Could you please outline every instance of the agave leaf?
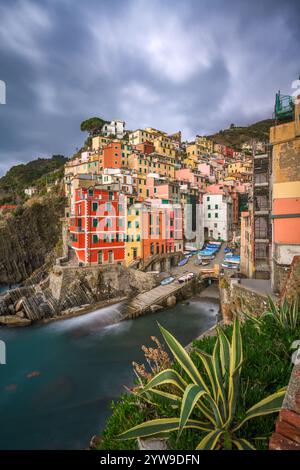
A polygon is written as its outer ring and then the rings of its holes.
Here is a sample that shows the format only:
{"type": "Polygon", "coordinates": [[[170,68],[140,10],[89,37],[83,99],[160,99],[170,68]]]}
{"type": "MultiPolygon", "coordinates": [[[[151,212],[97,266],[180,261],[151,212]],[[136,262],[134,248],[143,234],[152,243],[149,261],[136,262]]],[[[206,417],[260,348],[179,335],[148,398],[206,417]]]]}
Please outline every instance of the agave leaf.
{"type": "Polygon", "coordinates": [[[253,406],[246,412],[246,417],[233,429],[233,433],[241,427],[242,427],[245,422],[252,418],[269,414],[276,412],[278,412],[281,408],[284,396],[286,391],[286,387],[265,398],[253,406]]]}
{"type": "Polygon", "coordinates": [[[165,329],[159,324],[159,327],[165,340],[178,363],[179,363],[189,376],[191,378],[192,382],[198,385],[203,387],[208,393],[209,390],[201,376],[197,368],[192,360],[186,351],[178,341],[165,329]]]}
{"type": "Polygon", "coordinates": [[[219,438],[223,435],[224,431],[219,429],[217,429],[207,433],[207,434],[200,442],[196,448],[196,450],[214,450],[217,445],[219,438]]]}
{"type": "Polygon", "coordinates": [[[238,449],[239,450],[256,450],[256,449],[248,440],[244,439],[233,439],[232,442],[238,449]]]}
{"type": "Polygon", "coordinates": [[[228,396],[228,418],[226,424],[228,424],[232,419],[235,413],[238,395],[239,391],[240,373],[241,368],[243,359],[243,355],[242,340],[239,321],[236,319],[234,323],[230,352],[230,371],[229,375],[228,396]]]}
{"type": "Polygon", "coordinates": [[[182,399],[180,396],[159,390],[155,389],[150,389],[146,392],[139,393],[141,397],[145,400],[155,405],[160,405],[169,404],[174,407],[179,407],[181,403],[182,399]],[[153,399],[152,397],[153,394],[153,399]]]}
{"type": "Polygon", "coordinates": [[[223,424],[226,420],[227,410],[226,397],[225,397],[223,380],[220,353],[220,342],[218,337],[214,347],[213,356],[213,364],[215,380],[217,387],[217,397],[215,401],[219,409],[220,414],[222,419],[223,424]]]}
{"type": "Polygon", "coordinates": [[[217,400],[217,387],[215,374],[212,355],[207,354],[202,351],[196,351],[196,354],[201,360],[207,373],[212,389],[214,399],[217,400]]]}
{"type": "Polygon", "coordinates": [[[170,384],[176,386],[183,394],[187,384],[183,379],[178,372],[172,369],[165,369],[156,375],[143,387],[142,392],[146,392],[148,390],[161,385],[170,384]]]}
{"type": "Polygon", "coordinates": [[[180,417],[180,423],[178,433],[178,437],[180,436],[188,419],[194,408],[199,399],[206,393],[204,389],[198,385],[194,384],[190,384],[186,389],[183,396],[182,401],[180,417]]]}
{"type": "Polygon", "coordinates": [[[225,376],[226,372],[228,373],[229,372],[230,364],[230,343],[227,337],[224,332],[221,328],[218,328],[218,335],[220,343],[220,357],[221,361],[222,373],[223,377],[225,376]]]}
{"type": "MultiPolygon", "coordinates": [[[[117,436],[117,440],[130,439],[160,434],[163,433],[167,433],[178,430],[180,421],[179,418],[166,418],[164,419],[157,419],[148,421],[144,423],[138,425],[132,428],[117,436]]],[[[203,431],[207,431],[208,427],[207,423],[203,423],[197,420],[188,420],[186,423],[185,428],[192,428],[197,429],[203,431]]]]}

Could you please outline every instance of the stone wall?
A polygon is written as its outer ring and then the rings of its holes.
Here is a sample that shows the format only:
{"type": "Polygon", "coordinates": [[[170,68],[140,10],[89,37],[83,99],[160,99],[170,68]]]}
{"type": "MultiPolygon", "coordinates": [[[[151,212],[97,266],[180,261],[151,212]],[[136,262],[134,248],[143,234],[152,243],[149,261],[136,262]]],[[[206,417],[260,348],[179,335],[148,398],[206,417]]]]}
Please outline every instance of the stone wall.
{"type": "Polygon", "coordinates": [[[288,300],[292,300],[300,296],[300,256],[294,256],[290,269],[286,277],[285,278],[285,282],[280,292],[280,297],[282,298],[286,297],[288,300]]]}
{"type": "Polygon", "coordinates": [[[243,313],[256,316],[262,314],[267,308],[267,302],[268,298],[267,294],[260,293],[239,283],[237,279],[231,279],[221,278],[219,284],[220,298],[221,310],[224,323],[229,323],[235,316],[239,316],[243,313]]]}
{"type": "Polygon", "coordinates": [[[269,449],[274,450],[300,450],[300,364],[294,366],[293,372],[292,372],[288,387],[278,419],[277,419],[275,431],[272,435],[269,444],[269,449]]]}

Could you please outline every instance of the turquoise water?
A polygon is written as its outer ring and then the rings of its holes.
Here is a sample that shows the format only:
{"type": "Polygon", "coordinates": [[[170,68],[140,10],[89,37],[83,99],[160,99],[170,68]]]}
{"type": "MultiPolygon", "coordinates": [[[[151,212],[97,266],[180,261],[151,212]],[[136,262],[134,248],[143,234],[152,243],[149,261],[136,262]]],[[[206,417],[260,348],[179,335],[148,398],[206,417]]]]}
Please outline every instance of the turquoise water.
{"type": "Polygon", "coordinates": [[[159,335],[157,321],[176,335],[179,340],[186,344],[215,323],[219,307],[216,301],[194,299],[188,305],[178,304],[173,308],[137,319],[103,327],[105,322],[115,315],[118,306],[111,306],[83,316],[40,326],[16,329],[0,328],[0,339],[6,341],[7,365],[0,365],[0,449],[78,449],[87,448],[91,437],[104,427],[106,418],[110,413],[109,405],[112,400],[117,398],[123,390],[123,384],[130,386],[133,382],[132,361],[143,361],[142,344],[151,345],[150,335],[159,335]]]}
{"type": "Polygon", "coordinates": [[[5,284],[1,284],[0,282],[0,295],[5,293],[8,289],[9,291],[9,286],[12,289],[17,287],[20,285],[16,283],[9,284],[11,285],[5,284]]]}

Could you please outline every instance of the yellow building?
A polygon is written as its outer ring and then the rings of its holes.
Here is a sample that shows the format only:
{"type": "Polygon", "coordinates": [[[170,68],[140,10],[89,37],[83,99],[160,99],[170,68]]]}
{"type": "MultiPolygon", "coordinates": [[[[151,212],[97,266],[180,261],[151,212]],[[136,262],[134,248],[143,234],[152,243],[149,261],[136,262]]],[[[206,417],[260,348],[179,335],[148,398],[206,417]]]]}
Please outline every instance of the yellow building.
{"type": "Polygon", "coordinates": [[[198,163],[197,159],[196,159],[192,157],[188,156],[182,160],[182,163],[188,168],[193,169],[191,170],[196,170],[197,168],[198,163]]]}
{"type": "Polygon", "coordinates": [[[138,129],[133,132],[129,134],[129,144],[132,145],[137,145],[148,141],[152,142],[157,136],[157,134],[154,134],[151,129],[146,130],[138,129]]]}
{"type": "Polygon", "coordinates": [[[199,148],[201,153],[212,153],[214,149],[214,145],[213,141],[208,138],[204,136],[197,136],[195,141],[199,148]]]}
{"type": "Polygon", "coordinates": [[[128,168],[135,170],[139,176],[140,175],[147,176],[148,173],[156,173],[162,176],[175,179],[175,161],[166,160],[164,157],[155,153],[148,155],[141,155],[136,153],[132,153],[128,159],[128,168]]]}
{"type": "Polygon", "coordinates": [[[155,151],[159,154],[166,156],[171,159],[175,159],[176,154],[176,150],[173,143],[171,139],[163,135],[159,136],[153,140],[154,148],[155,146],[155,151]]]}
{"type": "Polygon", "coordinates": [[[186,146],[186,153],[188,158],[197,161],[200,156],[201,155],[199,146],[194,142],[186,146]]]}
{"type": "Polygon", "coordinates": [[[103,146],[108,144],[113,141],[107,137],[101,136],[96,136],[92,138],[92,149],[93,151],[97,151],[103,147],[103,146]]]}
{"type": "Polygon", "coordinates": [[[135,261],[142,258],[142,203],[136,203],[128,207],[127,214],[127,234],[125,246],[125,262],[126,266],[128,266],[135,261]]]}
{"type": "Polygon", "coordinates": [[[241,230],[240,253],[240,272],[249,278],[253,277],[255,272],[254,257],[253,219],[253,212],[250,206],[249,211],[241,213],[241,230]]]}

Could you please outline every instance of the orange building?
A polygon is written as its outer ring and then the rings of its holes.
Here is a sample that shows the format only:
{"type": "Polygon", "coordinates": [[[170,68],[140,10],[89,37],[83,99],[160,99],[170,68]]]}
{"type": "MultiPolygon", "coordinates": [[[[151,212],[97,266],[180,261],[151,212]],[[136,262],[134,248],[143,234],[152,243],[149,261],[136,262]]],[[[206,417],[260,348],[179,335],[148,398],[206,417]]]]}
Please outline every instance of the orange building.
{"type": "MultiPolygon", "coordinates": [[[[300,97],[299,95],[291,109],[291,114],[284,120],[279,119],[278,125],[270,128],[270,142],[273,146],[272,151],[272,178],[273,182],[272,193],[272,223],[273,229],[272,252],[272,265],[273,269],[272,282],[275,291],[280,292],[283,286],[294,256],[300,255],[300,97]]],[[[277,95],[277,100],[281,100],[281,95],[277,95]]]]}

